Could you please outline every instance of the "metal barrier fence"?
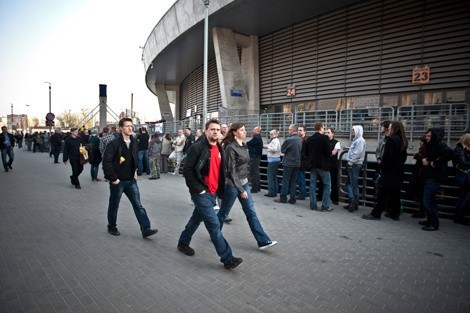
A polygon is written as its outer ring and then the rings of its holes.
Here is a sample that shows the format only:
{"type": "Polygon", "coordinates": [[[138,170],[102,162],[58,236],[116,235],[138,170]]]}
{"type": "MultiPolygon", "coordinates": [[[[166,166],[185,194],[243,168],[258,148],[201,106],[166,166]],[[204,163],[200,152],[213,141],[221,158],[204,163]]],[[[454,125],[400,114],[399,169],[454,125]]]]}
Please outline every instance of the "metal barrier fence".
{"type": "Polygon", "coordinates": [[[412,143],[412,139],[421,135],[428,129],[434,127],[444,128],[447,144],[450,144],[450,140],[460,137],[461,134],[469,130],[469,116],[470,112],[468,104],[460,103],[456,104],[428,105],[416,105],[404,107],[399,107],[397,111],[397,119],[404,124],[407,137],[410,138],[410,144],[412,143]]]}
{"type": "MultiPolygon", "coordinates": [[[[377,162],[366,161],[369,154],[375,155],[375,152],[369,151],[366,154],[362,170],[359,177],[359,186],[361,197],[360,205],[372,208],[375,203],[375,198],[376,192],[374,182],[377,166],[377,162]]],[[[454,214],[455,205],[458,197],[459,188],[454,182],[454,171],[453,167],[449,166],[448,171],[449,175],[447,180],[441,186],[440,192],[437,197],[437,201],[440,215],[445,218],[451,218],[454,214]]],[[[411,180],[414,162],[405,164],[405,177],[402,192],[403,211],[409,213],[416,213],[419,208],[419,203],[413,199],[407,198],[406,191],[411,180]]],[[[345,188],[345,183],[347,175],[346,161],[342,160],[346,150],[339,155],[339,165],[338,185],[340,198],[341,202],[347,202],[347,198],[345,188]]],[[[263,155],[260,166],[260,173],[261,187],[267,190],[267,158],[263,155]]],[[[281,165],[278,170],[277,175],[280,189],[282,185],[281,183],[283,170],[281,165]]],[[[309,171],[306,171],[306,180],[307,196],[309,192],[310,176],[309,171]]],[[[412,153],[407,156],[412,159],[412,153]]]]}
{"type": "Polygon", "coordinates": [[[264,138],[269,138],[269,132],[274,129],[279,130],[279,137],[288,137],[288,131],[289,127],[293,122],[293,113],[264,113],[260,115],[260,120],[259,124],[262,130],[262,134],[264,138]]]}
{"type": "Polygon", "coordinates": [[[332,110],[319,110],[315,111],[304,111],[295,113],[295,118],[296,124],[305,125],[311,131],[316,122],[323,122],[326,128],[333,128],[337,131],[338,119],[338,111],[332,110]]]}
{"type": "MultiPolygon", "coordinates": [[[[448,104],[419,105],[403,106],[398,108],[386,107],[346,109],[341,111],[329,110],[301,111],[294,113],[268,113],[245,115],[230,115],[220,119],[222,123],[230,124],[231,122],[238,121],[244,123],[248,132],[255,126],[261,126],[263,137],[267,138],[269,133],[273,129],[279,130],[281,137],[286,137],[288,133],[288,126],[293,123],[306,125],[309,129],[318,121],[324,122],[326,126],[335,128],[337,133],[349,134],[352,125],[363,125],[364,135],[380,138],[380,125],[381,121],[396,119],[404,123],[405,129],[411,145],[414,138],[419,138],[429,127],[441,127],[445,129],[445,139],[449,145],[451,139],[457,138],[470,129],[470,105],[465,103],[452,103],[448,104]]],[[[187,119],[182,121],[164,122],[163,131],[175,135],[178,129],[183,129],[188,126],[193,129],[204,128],[202,120],[187,119]]]]}

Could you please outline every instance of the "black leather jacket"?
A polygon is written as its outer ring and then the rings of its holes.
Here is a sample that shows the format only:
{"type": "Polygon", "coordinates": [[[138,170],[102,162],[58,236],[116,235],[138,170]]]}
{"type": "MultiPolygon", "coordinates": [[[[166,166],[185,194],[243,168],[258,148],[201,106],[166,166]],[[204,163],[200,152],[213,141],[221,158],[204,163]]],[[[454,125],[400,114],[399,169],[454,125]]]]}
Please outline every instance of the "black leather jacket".
{"type": "Polygon", "coordinates": [[[233,141],[228,144],[225,150],[226,157],[224,165],[225,165],[226,179],[228,184],[235,186],[240,193],[244,192],[245,190],[243,187],[242,180],[248,178],[250,157],[248,149],[246,144],[239,145],[237,141],[233,141]]]}
{"type": "MultiPolygon", "coordinates": [[[[183,171],[186,183],[191,193],[199,194],[204,190],[208,193],[208,187],[204,180],[208,176],[210,163],[210,144],[206,138],[198,141],[191,145],[188,151],[183,171]]],[[[220,198],[223,194],[225,177],[223,168],[224,156],[224,152],[220,144],[217,144],[221,157],[221,162],[218,188],[216,193],[220,198]]]]}
{"type": "MultiPolygon", "coordinates": [[[[103,159],[103,165],[104,177],[111,182],[118,180],[118,171],[120,162],[120,158],[122,154],[122,148],[123,138],[124,137],[120,136],[108,143],[104,152],[103,159]]],[[[132,150],[133,160],[136,169],[137,167],[137,145],[135,140],[131,135],[130,139],[133,144],[131,144],[132,150]]]]}

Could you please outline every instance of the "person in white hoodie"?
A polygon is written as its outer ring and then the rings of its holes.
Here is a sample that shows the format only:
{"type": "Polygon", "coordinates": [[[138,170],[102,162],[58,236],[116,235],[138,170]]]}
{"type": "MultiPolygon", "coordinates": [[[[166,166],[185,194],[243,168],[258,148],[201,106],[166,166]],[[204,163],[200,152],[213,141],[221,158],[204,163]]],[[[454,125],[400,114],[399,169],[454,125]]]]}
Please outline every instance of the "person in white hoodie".
{"type": "Polygon", "coordinates": [[[349,205],[345,206],[345,209],[349,210],[350,213],[358,209],[360,196],[359,191],[359,184],[358,186],[359,175],[362,169],[366,148],[366,142],[363,136],[363,127],[359,125],[354,125],[351,130],[351,134],[353,138],[346,157],[347,165],[347,169],[346,190],[349,201],[349,205]]]}

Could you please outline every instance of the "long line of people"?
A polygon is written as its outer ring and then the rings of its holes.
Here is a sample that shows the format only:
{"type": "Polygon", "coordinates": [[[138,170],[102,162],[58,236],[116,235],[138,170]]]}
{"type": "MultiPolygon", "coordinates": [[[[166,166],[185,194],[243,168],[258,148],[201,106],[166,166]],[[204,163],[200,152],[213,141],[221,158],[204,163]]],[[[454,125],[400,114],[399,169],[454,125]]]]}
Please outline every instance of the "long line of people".
{"type": "MultiPolygon", "coordinates": [[[[310,171],[310,209],[328,212],[333,210],[331,203],[338,206],[339,196],[338,178],[339,156],[341,150],[347,150],[345,156],[347,175],[345,183],[346,195],[349,202],[344,208],[351,212],[357,210],[361,202],[359,183],[366,150],[366,143],[361,125],[354,125],[351,130],[352,141],[349,147],[342,148],[338,140],[334,138],[335,129],[326,127],[320,122],[314,125],[312,135],[308,136],[306,125],[289,125],[289,136],[281,146],[279,139],[279,133],[276,129],[270,130],[268,142],[263,143],[259,125],[253,129],[253,138],[247,142],[246,148],[250,150],[249,173],[252,194],[259,191],[259,169],[258,150],[264,148],[267,152],[267,175],[268,191],[264,196],[276,198],[274,202],[295,204],[297,200],[306,200],[305,172],[310,171]],[[283,164],[282,190],[279,188],[278,169],[283,164]],[[319,209],[316,202],[321,202],[319,209]]],[[[424,230],[431,231],[439,229],[439,217],[436,199],[441,185],[448,177],[447,164],[452,159],[456,172],[455,177],[459,190],[455,216],[455,223],[468,223],[465,217],[469,212],[470,200],[469,192],[470,180],[470,133],[463,134],[453,152],[442,140],[444,134],[440,128],[430,128],[420,139],[420,148],[413,157],[416,161],[410,181],[404,187],[404,168],[407,157],[408,143],[402,123],[397,121],[385,121],[380,124],[383,135],[376,150],[377,172],[374,180],[376,193],[373,210],[368,214],[364,214],[362,218],[370,220],[379,220],[385,211],[385,216],[394,220],[399,220],[402,210],[402,199],[401,190],[405,188],[407,196],[419,203],[419,210],[411,217],[427,219],[419,222],[424,230]]],[[[133,133],[138,146],[137,175],[148,174],[150,180],[158,179],[169,170],[169,162],[173,163],[173,175],[178,173],[191,145],[203,136],[203,132],[198,129],[195,137],[190,128],[178,130],[178,136],[172,139],[169,133],[161,136],[157,133],[150,136],[144,127],[133,133]]],[[[23,138],[29,151],[47,151],[54,159],[54,163],[58,163],[59,154],[64,151],[64,161],[69,161],[71,152],[66,144],[67,138],[72,137],[74,132],[63,133],[57,128],[54,133],[40,132],[11,135],[10,145],[17,146],[21,150],[23,138]]],[[[77,130],[78,143],[87,149],[91,180],[99,182],[99,168],[106,145],[120,135],[116,129],[105,127],[102,132],[77,130]]],[[[8,140],[1,140],[2,152],[2,159],[5,171],[10,170],[14,158],[13,149],[7,150],[8,140]]],[[[72,168],[71,182],[77,188],[81,188],[78,179],[83,167],[75,164],[72,168]]]]}

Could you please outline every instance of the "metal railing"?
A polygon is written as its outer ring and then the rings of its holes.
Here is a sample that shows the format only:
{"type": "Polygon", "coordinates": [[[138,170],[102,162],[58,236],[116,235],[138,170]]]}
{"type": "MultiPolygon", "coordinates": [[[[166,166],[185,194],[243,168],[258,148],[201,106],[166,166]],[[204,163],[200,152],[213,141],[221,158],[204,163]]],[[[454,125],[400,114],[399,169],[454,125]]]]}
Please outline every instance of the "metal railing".
{"type": "MultiPolygon", "coordinates": [[[[411,144],[413,140],[424,134],[427,129],[433,127],[442,127],[445,131],[445,139],[449,145],[451,139],[457,138],[470,129],[470,105],[465,103],[453,103],[449,104],[418,105],[404,106],[398,108],[386,107],[346,109],[341,111],[329,110],[301,111],[294,113],[268,113],[244,115],[230,115],[220,118],[221,122],[228,124],[237,121],[244,123],[248,132],[255,126],[261,126],[263,137],[267,138],[269,133],[273,129],[279,130],[281,137],[286,137],[288,133],[288,126],[293,123],[298,124],[303,124],[310,128],[317,122],[323,122],[326,126],[335,128],[336,132],[343,135],[349,133],[353,125],[362,125],[366,136],[380,138],[380,122],[387,120],[398,120],[404,123],[406,132],[411,144]]],[[[188,119],[181,121],[164,122],[163,131],[172,134],[176,134],[177,130],[189,126],[193,129],[204,128],[202,120],[188,119]]]]}
{"type": "Polygon", "coordinates": [[[407,136],[410,140],[411,145],[413,138],[417,138],[421,135],[425,133],[427,129],[434,127],[444,128],[447,144],[450,144],[451,139],[460,137],[461,134],[469,130],[469,113],[470,115],[469,105],[464,103],[458,103],[454,104],[426,105],[418,105],[399,107],[397,110],[397,119],[404,124],[407,136]]]}
{"type": "Polygon", "coordinates": [[[262,136],[269,139],[269,132],[274,129],[279,130],[279,137],[288,137],[288,131],[289,127],[294,121],[292,113],[264,113],[260,115],[260,120],[259,124],[262,130],[262,136]]]}

